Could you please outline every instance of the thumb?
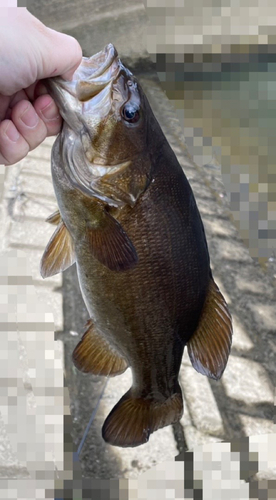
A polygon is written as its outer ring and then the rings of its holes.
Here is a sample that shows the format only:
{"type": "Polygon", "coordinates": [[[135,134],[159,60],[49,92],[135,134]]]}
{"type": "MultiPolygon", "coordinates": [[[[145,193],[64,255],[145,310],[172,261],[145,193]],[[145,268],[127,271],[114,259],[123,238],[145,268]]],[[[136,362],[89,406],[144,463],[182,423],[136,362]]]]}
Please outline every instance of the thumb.
{"type": "Polygon", "coordinates": [[[39,65],[37,78],[41,79],[54,76],[60,76],[69,81],[72,77],[74,72],[81,63],[82,55],[82,50],[77,40],[71,36],[61,33],[49,28],[44,31],[45,41],[41,46],[41,51],[40,55],[41,59],[41,65],[39,65]]]}
{"type": "Polygon", "coordinates": [[[38,80],[49,77],[59,75],[66,79],[70,79],[78,66],[81,62],[82,54],[81,48],[78,42],[72,37],[58,32],[47,27],[29,12],[26,8],[20,7],[0,9],[0,31],[1,35],[0,52],[1,67],[0,76],[0,94],[7,96],[11,96],[19,91],[23,89],[27,89],[38,80]]]}

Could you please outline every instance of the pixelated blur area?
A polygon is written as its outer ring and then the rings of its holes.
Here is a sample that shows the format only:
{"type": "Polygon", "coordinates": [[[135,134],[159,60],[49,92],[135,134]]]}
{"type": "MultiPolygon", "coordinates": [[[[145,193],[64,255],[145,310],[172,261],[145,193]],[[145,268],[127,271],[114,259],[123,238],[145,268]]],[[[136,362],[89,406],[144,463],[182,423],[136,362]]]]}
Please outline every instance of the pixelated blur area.
{"type": "MultiPolygon", "coordinates": [[[[43,281],[39,271],[40,259],[54,229],[44,220],[57,209],[51,178],[51,149],[55,138],[48,138],[16,165],[0,169],[0,499],[7,500],[172,500],[276,500],[275,355],[275,288],[276,268],[275,221],[276,217],[274,151],[275,110],[274,97],[276,62],[276,0],[146,0],[131,2],[127,0],[47,0],[17,0],[17,6],[25,7],[47,26],[75,37],[81,45],[84,56],[91,56],[110,42],[114,43],[122,60],[139,79],[155,114],[193,189],[206,232],[213,274],[229,306],[233,320],[234,331],[232,348],[226,369],[220,382],[199,375],[193,368],[185,350],[179,376],[184,402],[184,412],[180,422],[151,434],[149,442],[136,448],[115,448],[102,440],[102,426],[105,418],[131,384],[130,370],[105,382],[105,378],[79,372],[72,363],[72,354],[87,320],[87,311],[82,299],[74,266],[43,281]],[[267,272],[251,257],[264,264],[267,272]],[[154,60],[161,83],[156,76],[154,60]]],[[[16,7],[16,0],[0,0],[0,6],[16,7]]]]}
{"type": "Polygon", "coordinates": [[[276,145],[275,136],[276,114],[275,94],[276,88],[276,58],[275,41],[276,5],[274,0],[245,0],[241,2],[231,1],[227,2],[211,0],[181,1],[167,1],[146,0],[147,13],[150,19],[148,28],[147,49],[156,63],[157,72],[168,97],[174,102],[178,116],[183,126],[187,146],[196,163],[205,166],[207,171],[215,176],[221,170],[234,221],[243,240],[249,248],[251,256],[263,263],[268,259],[276,259],[276,145]]]}

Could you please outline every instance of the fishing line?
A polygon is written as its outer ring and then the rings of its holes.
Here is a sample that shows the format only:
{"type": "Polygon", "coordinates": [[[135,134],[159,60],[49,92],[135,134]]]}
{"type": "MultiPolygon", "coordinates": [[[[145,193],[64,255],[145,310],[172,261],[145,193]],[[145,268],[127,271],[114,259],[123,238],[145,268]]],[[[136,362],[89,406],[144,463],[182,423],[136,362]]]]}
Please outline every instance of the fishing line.
{"type": "Polygon", "coordinates": [[[107,378],[102,391],[98,400],[96,406],[93,411],[87,426],[86,428],[82,439],[77,450],[77,453],[78,459],[84,444],[86,438],[92,423],[96,415],[100,402],[102,398],[107,385],[109,379],[107,378]]]}

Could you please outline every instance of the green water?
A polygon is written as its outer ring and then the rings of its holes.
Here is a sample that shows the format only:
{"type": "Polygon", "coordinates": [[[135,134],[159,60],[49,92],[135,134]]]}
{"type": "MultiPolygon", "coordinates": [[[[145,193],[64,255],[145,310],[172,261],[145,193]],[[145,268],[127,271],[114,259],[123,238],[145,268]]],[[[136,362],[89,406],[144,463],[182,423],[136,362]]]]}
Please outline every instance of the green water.
{"type": "Polygon", "coordinates": [[[254,65],[253,70],[247,65],[246,71],[242,71],[242,65],[238,66],[239,71],[232,71],[195,74],[190,73],[184,82],[184,73],[176,72],[174,82],[171,73],[169,79],[161,75],[162,84],[169,98],[173,100],[176,107],[178,116],[184,128],[184,133],[189,150],[197,163],[204,165],[215,159],[221,166],[222,176],[229,200],[231,209],[241,235],[248,244],[252,258],[271,258],[276,252],[276,63],[254,65]]]}

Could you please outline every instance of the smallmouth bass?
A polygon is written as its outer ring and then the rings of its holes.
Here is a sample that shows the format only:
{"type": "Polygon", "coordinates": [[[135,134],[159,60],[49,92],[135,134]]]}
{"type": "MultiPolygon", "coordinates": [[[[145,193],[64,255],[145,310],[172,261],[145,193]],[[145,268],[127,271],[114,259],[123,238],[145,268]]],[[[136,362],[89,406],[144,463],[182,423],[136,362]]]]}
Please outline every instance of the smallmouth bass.
{"type": "Polygon", "coordinates": [[[180,419],[183,412],[182,392],[178,380],[183,351],[186,344],[192,364],[197,371],[218,380],[224,371],[230,351],[232,335],[232,320],[225,301],[213,279],[203,224],[189,183],[176,157],[166,139],[139,83],[129,70],[123,66],[113,45],[109,43],[103,51],[83,60],[70,82],[57,78],[47,79],[45,84],[59,107],[65,123],[52,148],[52,176],[59,210],[47,220],[58,225],[45,250],[41,263],[41,275],[48,277],[66,269],[76,262],[80,288],[90,316],[85,333],[73,353],[73,360],[78,369],[95,374],[109,376],[119,375],[131,366],[133,381],[132,386],[116,405],[105,420],[102,431],[103,438],[110,444],[123,447],[140,445],[147,442],[151,433],[180,419]]]}

